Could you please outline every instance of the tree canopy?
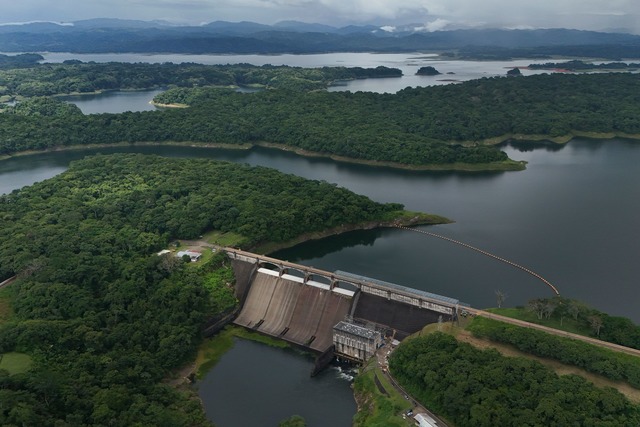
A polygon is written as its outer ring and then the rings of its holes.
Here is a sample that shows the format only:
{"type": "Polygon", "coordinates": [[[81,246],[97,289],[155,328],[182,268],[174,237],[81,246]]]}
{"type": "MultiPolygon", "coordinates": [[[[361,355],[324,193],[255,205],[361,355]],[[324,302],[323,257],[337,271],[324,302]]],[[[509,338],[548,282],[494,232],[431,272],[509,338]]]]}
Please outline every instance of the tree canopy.
{"type": "Polygon", "coordinates": [[[68,171],[51,179],[0,197],[0,278],[18,275],[18,280],[9,287],[12,315],[0,323],[0,354],[14,351],[29,354],[34,362],[29,372],[13,375],[0,369],[0,425],[78,426],[85,425],[140,426],[146,425],[173,426],[208,425],[197,400],[160,382],[167,373],[193,357],[206,320],[226,312],[237,303],[228,285],[234,280],[230,270],[221,268],[226,259],[220,255],[194,269],[171,255],[158,256],[154,253],[173,239],[196,237],[207,229],[227,230],[244,235],[249,243],[266,240],[281,241],[307,231],[321,230],[337,225],[387,218],[402,207],[397,204],[382,205],[325,182],[310,181],[266,168],[196,159],[175,159],[138,155],[96,156],[72,163],[68,171]]]}
{"type": "Polygon", "coordinates": [[[390,357],[390,368],[394,375],[411,394],[428,407],[451,420],[459,427],[507,426],[632,426],[640,423],[640,408],[630,403],[622,394],[611,388],[597,388],[591,383],[576,375],[557,376],[552,370],[537,362],[523,358],[505,357],[495,350],[479,350],[466,343],[460,343],[454,337],[441,333],[436,333],[403,342],[390,357]]]}

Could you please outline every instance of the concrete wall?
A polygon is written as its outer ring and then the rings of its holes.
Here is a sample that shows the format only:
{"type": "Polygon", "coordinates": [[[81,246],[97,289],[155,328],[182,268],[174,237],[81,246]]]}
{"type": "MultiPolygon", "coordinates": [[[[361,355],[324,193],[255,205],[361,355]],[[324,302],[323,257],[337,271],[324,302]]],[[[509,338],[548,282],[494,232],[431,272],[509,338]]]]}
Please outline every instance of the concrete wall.
{"type": "Polygon", "coordinates": [[[234,323],[306,347],[319,352],[324,352],[332,346],[332,329],[334,325],[345,318],[351,308],[351,298],[327,290],[257,271],[254,275],[241,311],[234,323]]]}

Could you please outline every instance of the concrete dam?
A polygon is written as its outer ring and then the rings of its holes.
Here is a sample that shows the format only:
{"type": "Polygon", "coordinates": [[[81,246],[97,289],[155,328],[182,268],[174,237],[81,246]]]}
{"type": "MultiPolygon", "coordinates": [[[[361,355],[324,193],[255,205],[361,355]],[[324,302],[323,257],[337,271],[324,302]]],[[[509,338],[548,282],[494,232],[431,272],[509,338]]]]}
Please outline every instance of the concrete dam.
{"type": "Polygon", "coordinates": [[[226,248],[225,251],[232,261],[236,277],[236,294],[241,304],[241,311],[232,323],[275,337],[320,354],[330,352],[334,343],[334,326],[347,319],[355,324],[365,325],[386,335],[401,339],[420,330],[429,323],[454,320],[466,305],[455,299],[341,271],[329,272],[235,249],[226,248]]]}

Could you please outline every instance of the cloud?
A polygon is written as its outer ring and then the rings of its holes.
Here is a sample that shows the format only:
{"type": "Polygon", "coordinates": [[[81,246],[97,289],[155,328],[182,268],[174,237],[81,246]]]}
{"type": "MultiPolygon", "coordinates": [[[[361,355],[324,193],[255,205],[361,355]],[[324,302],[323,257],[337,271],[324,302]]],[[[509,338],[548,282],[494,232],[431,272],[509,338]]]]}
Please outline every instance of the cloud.
{"type": "Polygon", "coordinates": [[[435,20],[427,23],[423,26],[413,28],[415,32],[431,32],[443,30],[451,23],[445,19],[439,18],[435,20]]]}
{"type": "Polygon", "coordinates": [[[475,0],[104,0],[98,1],[76,0],[56,0],[54,8],[50,0],[27,0],[13,1],[5,0],[0,20],[5,22],[44,21],[71,21],[98,17],[151,20],[159,19],[196,24],[205,21],[225,20],[234,21],[248,20],[264,23],[271,23],[291,19],[337,25],[373,23],[382,26],[396,26],[426,22],[418,27],[425,31],[435,31],[449,27],[481,25],[497,27],[561,27],[598,30],[609,27],[633,27],[640,31],[640,8],[636,0],[485,0],[481,1],[475,0]]]}

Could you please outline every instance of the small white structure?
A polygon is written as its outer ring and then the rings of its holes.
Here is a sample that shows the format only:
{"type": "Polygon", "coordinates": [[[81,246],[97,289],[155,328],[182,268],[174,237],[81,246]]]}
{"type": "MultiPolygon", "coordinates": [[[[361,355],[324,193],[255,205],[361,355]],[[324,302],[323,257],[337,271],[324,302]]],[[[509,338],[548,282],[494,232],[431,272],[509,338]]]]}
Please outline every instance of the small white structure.
{"type": "Polygon", "coordinates": [[[431,417],[428,414],[424,413],[419,413],[414,416],[414,419],[419,427],[438,427],[437,422],[431,417]]]}
{"type": "Polygon", "coordinates": [[[186,255],[190,258],[191,262],[195,262],[199,260],[201,258],[202,254],[201,252],[186,250],[185,251],[181,251],[177,252],[176,257],[181,258],[186,255]]]}
{"type": "Polygon", "coordinates": [[[157,253],[158,256],[161,256],[171,252],[170,250],[166,249],[164,249],[157,253]]]}

